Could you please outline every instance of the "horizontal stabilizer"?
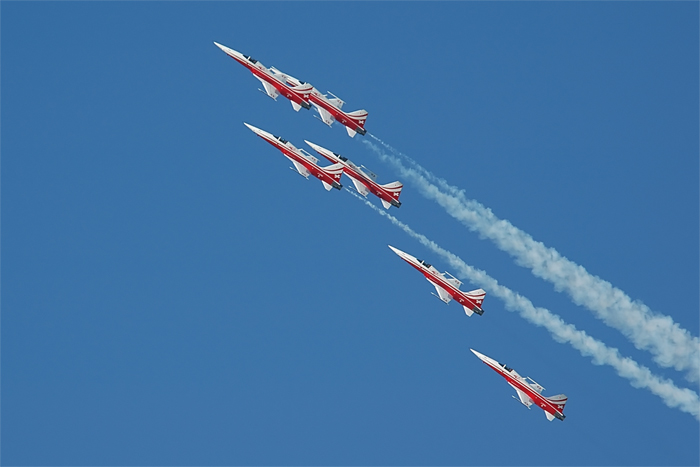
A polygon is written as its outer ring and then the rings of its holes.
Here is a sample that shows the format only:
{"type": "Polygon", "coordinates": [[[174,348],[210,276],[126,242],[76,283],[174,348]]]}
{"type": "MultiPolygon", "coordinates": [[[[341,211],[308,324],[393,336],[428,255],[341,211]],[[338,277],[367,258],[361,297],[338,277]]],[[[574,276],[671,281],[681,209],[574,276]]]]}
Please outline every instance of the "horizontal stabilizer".
{"type": "Polygon", "coordinates": [[[545,410],[545,415],[548,421],[553,421],[555,417],[554,415],[546,411],[545,410]]]}
{"type": "Polygon", "coordinates": [[[301,108],[301,105],[300,105],[293,101],[290,101],[292,106],[294,110],[298,112],[301,108]]]}
{"type": "Polygon", "coordinates": [[[383,199],[381,199],[381,202],[385,209],[389,209],[391,207],[391,203],[390,203],[383,199]]]}
{"type": "Polygon", "coordinates": [[[473,312],[469,307],[465,306],[464,305],[465,314],[469,317],[471,317],[473,314],[473,312]]]}
{"type": "Polygon", "coordinates": [[[324,188],[328,191],[330,191],[333,187],[333,186],[324,181],[322,181],[324,188]]]}
{"type": "Polygon", "coordinates": [[[355,136],[357,132],[349,127],[346,127],[347,132],[348,134],[351,138],[355,136]]]}

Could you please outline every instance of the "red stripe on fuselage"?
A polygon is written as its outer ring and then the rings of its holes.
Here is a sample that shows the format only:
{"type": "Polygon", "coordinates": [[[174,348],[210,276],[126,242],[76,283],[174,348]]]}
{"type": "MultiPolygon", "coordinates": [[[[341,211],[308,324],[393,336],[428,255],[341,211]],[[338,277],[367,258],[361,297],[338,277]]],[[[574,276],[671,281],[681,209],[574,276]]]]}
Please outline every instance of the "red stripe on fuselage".
{"type": "Polygon", "coordinates": [[[460,290],[454,287],[441,276],[434,275],[425,268],[414,264],[404,258],[401,258],[419,271],[431,282],[438,285],[447,291],[452,297],[456,301],[462,305],[470,307],[472,309],[476,307],[480,309],[481,307],[468,297],[460,290]]]}
{"type": "Polygon", "coordinates": [[[558,414],[562,414],[555,406],[539,393],[535,391],[526,383],[515,378],[502,370],[491,366],[511,384],[530,397],[537,406],[553,415],[558,414]]]}
{"type": "Polygon", "coordinates": [[[266,73],[253,65],[234,56],[230,55],[229,56],[250,70],[254,74],[270,84],[284,97],[298,104],[308,103],[308,100],[303,98],[303,95],[292,89],[287,85],[276,78],[272,75],[266,73]]]}
{"type": "Polygon", "coordinates": [[[355,121],[355,119],[336,107],[322,99],[312,93],[309,97],[310,101],[321,107],[332,115],[335,120],[344,125],[356,131],[359,129],[361,130],[365,129],[355,121]],[[354,127],[349,124],[349,122],[353,122],[354,127]]]}
{"type": "Polygon", "coordinates": [[[279,150],[286,156],[298,162],[302,165],[315,177],[327,183],[332,186],[336,183],[339,184],[340,176],[343,173],[339,173],[337,179],[330,175],[321,168],[306,158],[292,151],[288,148],[275,141],[271,141],[267,138],[260,136],[266,141],[271,144],[279,150]]]}
{"type": "Polygon", "coordinates": [[[364,185],[373,194],[381,199],[386,201],[390,203],[396,200],[390,193],[378,184],[372,180],[368,179],[363,175],[355,170],[351,167],[342,161],[337,161],[342,163],[345,169],[346,174],[354,178],[364,185]]]}

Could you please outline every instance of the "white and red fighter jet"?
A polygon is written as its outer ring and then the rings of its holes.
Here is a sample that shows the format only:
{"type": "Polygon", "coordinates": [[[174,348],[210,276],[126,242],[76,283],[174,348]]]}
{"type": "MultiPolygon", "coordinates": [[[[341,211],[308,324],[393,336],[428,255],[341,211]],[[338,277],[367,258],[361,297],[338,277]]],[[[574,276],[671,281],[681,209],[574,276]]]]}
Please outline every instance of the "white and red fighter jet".
{"type": "Polygon", "coordinates": [[[358,192],[363,196],[367,196],[370,192],[380,198],[384,207],[388,210],[391,206],[400,207],[401,203],[398,201],[403,185],[402,183],[398,181],[383,185],[379,185],[376,181],[376,174],[363,167],[359,167],[342,155],[333,152],[327,149],[305,140],[305,142],[320,154],[333,163],[341,163],[344,167],[344,174],[350,178],[358,192]]]}
{"type": "Polygon", "coordinates": [[[279,75],[274,68],[268,69],[260,62],[214,41],[214,44],[232,58],[250,70],[257,79],[261,81],[266,94],[270,97],[275,100],[281,95],[289,99],[295,111],[299,111],[303,107],[310,110],[309,96],[313,88],[310,84],[301,84],[298,86],[291,86],[287,85],[284,75],[279,75]]]}
{"type": "Polygon", "coordinates": [[[307,179],[311,175],[321,180],[327,191],[333,188],[340,190],[343,186],[339,183],[343,172],[343,165],[338,163],[325,167],[321,167],[317,165],[318,159],[308,153],[302,149],[298,149],[294,145],[280,137],[274,135],[251,125],[244,123],[249,129],[281,151],[293,164],[297,172],[307,179]]]}
{"type": "Polygon", "coordinates": [[[523,378],[514,370],[503,364],[472,349],[470,349],[476,356],[506,379],[506,380],[516,391],[520,402],[528,408],[535,405],[543,409],[548,420],[551,421],[555,418],[563,421],[565,417],[563,414],[564,407],[568,399],[564,394],[547,397],[540,395],[544,388],[529,377],[523,378]]]}
{"type": "MultiPolygon", "coordinates": [[[[345,126],[350,137],[354,137],[356,133],[363,135],[367,134],[364,128],[368,113],[366,110],[359,110],[347,113],[341,110],[344,103],[341,99],[329,92],[332,97],[330,98],[323,94],[313,86],[309,98],[310,103],[314,105],[319,113],[322,121],[330,127],[335,120],[345,126]]],[[[287,83],[296,87],[310,85],[276,69],[272,66],[270,70],[280,76],[285,78],[287,83]]]]}
{"type": "Polygon", "coordinates": [[[461,282],[448,273],[441,273],[435,268],[426,262],[389,245],[389,248],[404,260],[423,274],[435,287],[438,293],[438,298],[448,304],[452,298],[461,304],[464,308],[466,315],[471,316],[474,312],[481,316],[484,311],[481,306],[486,293],[483,289],[478,289],[468,292],[464,292],[459,289],[461,282]]]}

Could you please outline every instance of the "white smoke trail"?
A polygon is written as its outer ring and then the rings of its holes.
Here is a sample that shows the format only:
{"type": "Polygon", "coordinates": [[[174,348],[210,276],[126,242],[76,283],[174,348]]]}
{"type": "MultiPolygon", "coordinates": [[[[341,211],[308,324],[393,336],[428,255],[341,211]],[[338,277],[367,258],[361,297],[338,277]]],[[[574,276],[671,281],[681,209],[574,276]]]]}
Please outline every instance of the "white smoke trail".
{"type": "Polygon", "coordinates": [[[402,176],[415,183],[424,196],[437,202],[451,215],[470,229],[491,240],[502,250],[514,257],[518,265],[530,268],[533,274],[554,284],[555,290],[566,292],[575,304],[586,307],[608,325],[620,331],[639,349],[651,352],[656,363],[663,367],[672,367],[679,371],[687,371],[686,378],[691,381],[700,380],[700,340],[674,322],[671,317],[656,313],[639,301],[634,301],[621,290],[559,254],[555,249],[547,247],[510,223],[495,216],[492,211],[476,201],[467,198],[464,191],[450,185],[444,180],[437,177],[406,156],[374,136],[370,135],[386,148],[407,161],[411,167],[407,167],[398,157],[387,154],[366,139],[362,141],[383,160],[394,166],[402,176]]]}
{"type": "Polygon", "coordinates": [[[510,311],[516,311],[525,319],[548,330],[557,342],[570,344],[584,356],[591,357],[595,365],[608,365],[614,368],[618,375],[629,380],[633,387],[646,389],[661,398],[668,407],[675,408],[692,415],[700,421],[700,399],[697,393],[687,388],[679,388],[670,380],[655,375],[646,367],[627,357],[622,357],[618,349],[609,347],[570,324],[565,323],[560,317],[546,309],[534,306],[530,300],[500,284],[486,273],[467,264],[459,257],[441,247],[423,235],[416,232],[406,224],[371,203],[352,191],[347,191],[380,214],[384,216],[410,236],[416,239],[425,246],[448,261],[451,266],[457,269],[459,274],[485,290],[489,294],[497,297],[504,301],[506,308],[510,311]]]}

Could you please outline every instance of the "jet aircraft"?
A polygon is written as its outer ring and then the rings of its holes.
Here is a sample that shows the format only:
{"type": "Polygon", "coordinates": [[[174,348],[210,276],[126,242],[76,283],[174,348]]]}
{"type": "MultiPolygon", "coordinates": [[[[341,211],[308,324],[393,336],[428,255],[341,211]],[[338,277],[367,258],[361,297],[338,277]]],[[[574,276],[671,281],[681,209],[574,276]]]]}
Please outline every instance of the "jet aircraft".
{"type": "Polygon", "coordinates": [[[280,76],[274,68],[268,69],[260,62],[249,56],[243,54],[218,43],[213,43],[232,58],[250,70],[257,79],[261,81],[266,94],[270,97],[275,100],[281,95],[289,99],[295,111],[299,111],[302,107],[306,109],[310,109],[309,96],[313,88],[310,84],[302,84],[298,86],[289,86],[284,79],[284,75],[280,76]]]}
{"type": "Polygon", "coordinates": [[[470,349],[476,356],[506,379],[506,380],[516,391],[520,402],[529,409],[533,404],[543,409],[548,420],[551,421],[556,418],[563,421],[565,417],[563,414],[564,407],[568,399],[564,394],[547,397],[540,395],[544,388],[529,377],[524,378],[511,368],[503,364],[472,349],[470,349]]]}
{"type": "MultiPolygon", "coordinates": [[[[344,103],[341,99],[329,92],[332,97],[328,97],[312,86],[312,88],[309,98],[310,103],[314,105],[319,113],[322,121],[330,127],[335,120],[345,126],[350,137],[354,137],[356,133],[363,135],[367,134],[364,128],[368,113],[366,110],[359,110],[347,113],[341,110],[344,103]]],[[[272,67],[271,70],[280,76],[285,78],[287,83],[296,87],[310,84],[299,80],[272,67]]]]}
{"type": "Polygon", "coordinates": [[[333,163],[341,163],[344,167],[344,174],[348,176],[352,181],[355,187],[360,194],[366,197],[370,192],[380,198],[384,207],[388,210],[391,206],[400,207],[401,205],[398,199],[403,186],[401,182],[398,181],[383,185],[379,185],[376,181],[376,174],[363,167],[359,167],[345,157],[320,146],[305,140],[305,142],[320,154],[333,163]]]}
{"type": "Polygon", "coordinates": [[[298,149],[291,143],[279,137],[246,123],[244,123],[249,129],[281,151],[293,164],[297,172],[307,179],[311,175],[321,180],[327,191],[333,188],[340,190],[343,186],[339,183],[343,170],[343,165],[339,163],[324,167],[317,166],[318,159],[302,149],[298,149]]]}
{"type": "Polygon", "coordinates": [[[426,262],[389,245],[389,248],[404,260],[424,275],[435,287],[438,293],[437,297],[445,303],[449,303],[453,298],[463,306],[467,316],[471,316],[474,312],[481,316],[484,311],[481,306],[486,293],[483,289],[478,289],[468,292],[464,292],[459,289],[461,282],[448,273],[441,273],[435,268],[426,262]]]}

